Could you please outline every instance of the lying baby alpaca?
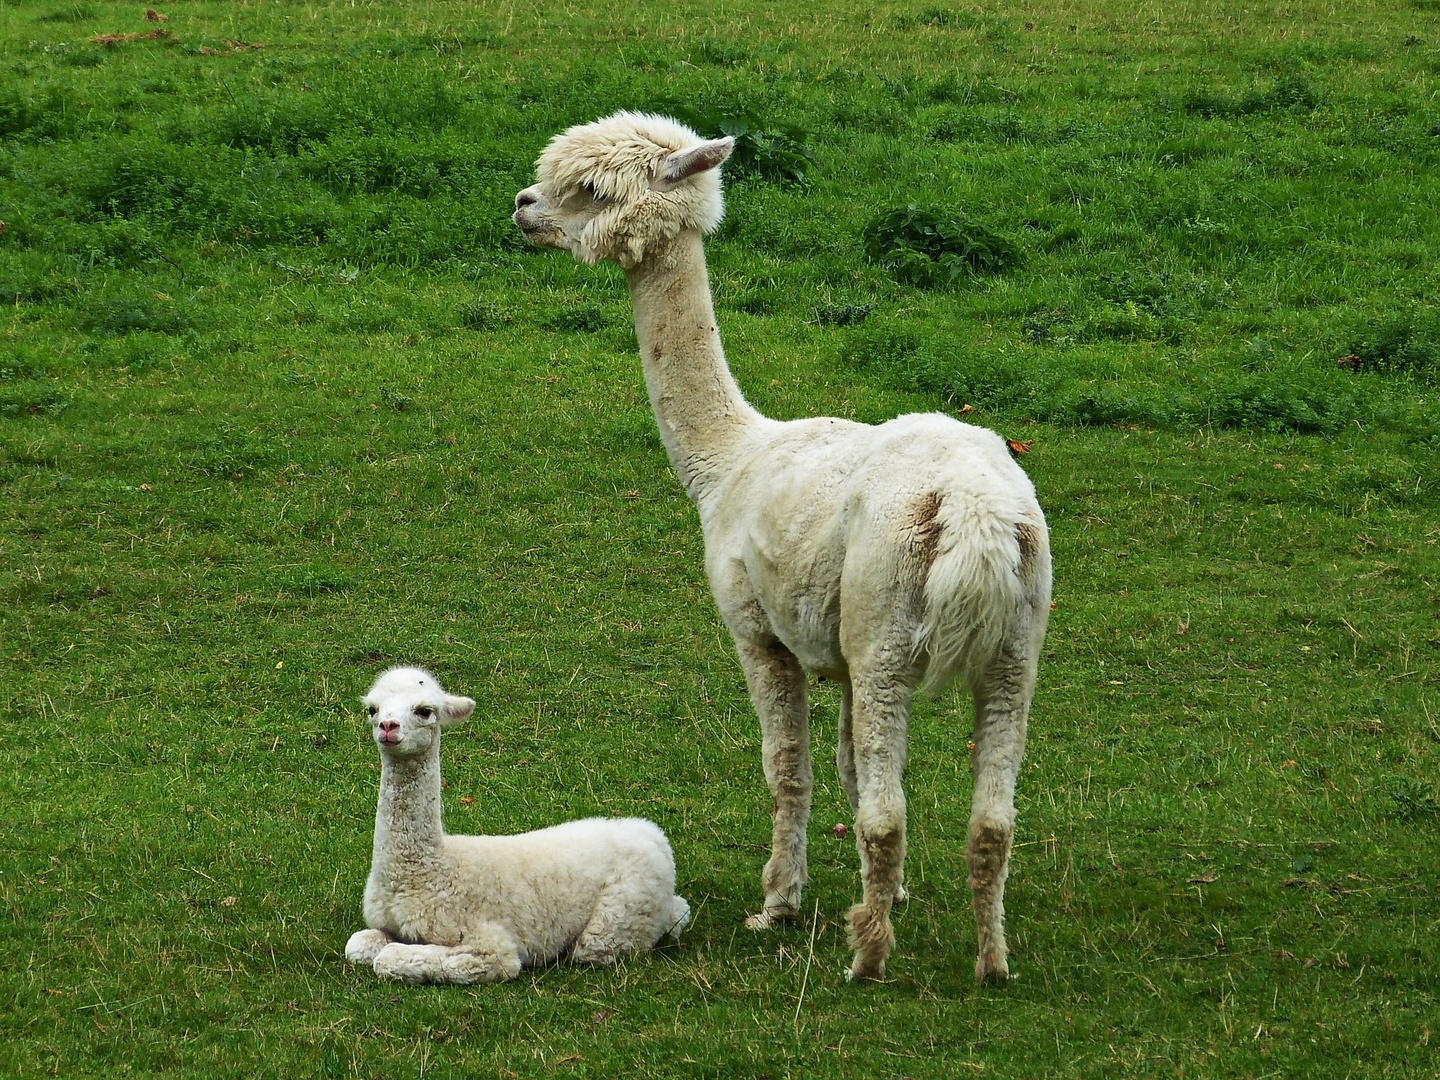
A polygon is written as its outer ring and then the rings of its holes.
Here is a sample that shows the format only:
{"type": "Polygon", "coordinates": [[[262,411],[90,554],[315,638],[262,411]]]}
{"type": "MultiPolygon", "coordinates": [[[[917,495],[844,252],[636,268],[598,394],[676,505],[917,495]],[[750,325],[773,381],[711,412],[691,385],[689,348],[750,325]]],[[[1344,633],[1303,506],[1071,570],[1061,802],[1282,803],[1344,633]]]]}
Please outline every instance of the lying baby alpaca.
{"type": "Polygon", "coordinates": [[[380,976],[416,983],[468,984],[513,979],[522,969],[561,960],[606,964],[679,935],[689,920],[689,904],[674,893],[674,855],[661,829],[644,819],[586,819],[514,836],[457,836],[444,834],[441,818],[440,732],[470,716],[474,700],[446,694],[432,674],[418,668],[395,668],[382,673],[364,700],[383,762],[371,869],[363,901],[367,928],[352,935],[345,949],[348,961],[373,967],[380,976]]]}

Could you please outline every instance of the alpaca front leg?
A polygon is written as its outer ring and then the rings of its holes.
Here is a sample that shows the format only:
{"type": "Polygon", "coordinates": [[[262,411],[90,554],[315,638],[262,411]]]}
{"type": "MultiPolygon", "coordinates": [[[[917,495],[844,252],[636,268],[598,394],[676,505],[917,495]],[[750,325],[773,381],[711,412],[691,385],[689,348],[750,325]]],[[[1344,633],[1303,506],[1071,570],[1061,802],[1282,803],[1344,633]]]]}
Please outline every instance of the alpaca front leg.
{"type": "Polygon", "coordinates": [[[388,945],[395,940],[383,931],[376,929],[367,929],[354,933],[348,941],[345,950],[345,956],[348,962],[357,966],[373,967],[376,956],[388,945]]]}
{"type": "Polygon", "coordinates": [[[776,640],[764,645],[739,643],[739,652],[753,703],[760,721],[765,776],[774,801],[772,853],[761,877],[765,895],[764,909],[745,920],[750,929],[764,929],[776,922],[796,917],[806,876],[806,833],[811,805],[813,779],[809,745],[807,688],[804,672],[795,656],[776,640]]]}
{"type": "Polygon", "coordinates": [[[972,763],[975,781],[966,852],[970,888],[977,926],[978,956],[975,971],[977,981],[1009,979],[1008,952],[1004,930],[1004,894],[1015,821],[1014,796],[1015,782],[1024,753],[1029,695],[1023,678],[1004,678],[991,692],[977,691],[975,698],[976,714],[972,763]]]}
{"type": "Polygon", "coordinates": [[[374,960],[374,969],[380,977],[416,984],[442,984],[463,985],[505,981],[517,977],[522,967],[518,944],[508,930],[496,924],[486,924],[475,931],[467,932],[463,945],[449,946],[394,942],[381,950],[374,960]]]}

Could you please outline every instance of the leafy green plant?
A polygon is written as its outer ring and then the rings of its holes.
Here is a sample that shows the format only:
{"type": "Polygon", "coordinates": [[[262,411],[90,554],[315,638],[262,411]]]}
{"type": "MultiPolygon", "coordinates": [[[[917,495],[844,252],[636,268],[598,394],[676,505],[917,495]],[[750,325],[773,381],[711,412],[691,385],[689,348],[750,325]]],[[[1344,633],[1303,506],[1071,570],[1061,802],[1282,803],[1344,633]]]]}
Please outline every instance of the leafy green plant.
{"type": "Polygon", "coordinates": [[[1189,90],[1182,95],[1177,103],[1179,110],[1187,114],[1211,117],[1234,117],[1273,112],[1305,113],[1313,110],[1323,102],[1323,95],[1301,71],[1292,67],[1279,75],[1271,85],[1263,89],[1253,89],[1238,98],[1214,90],[1189,90]]]}
{"type": "Polygon", "coordinates": [[[846,326],[859,324],[865,321],[871,313],[872,309],[870,305],[858,304],[840,304],[827,302],[816,306],[816,321],[821,325],[846,326]]]}
{"type": "Polygon", "coordinates": [[[41,23],[75,23],[92,21],[96,16],[95,10],[87,5],[77,4],[68,4],[36,16],[35,21],[41,23]]]}
{"type": "Polygon", "coordinates": [[[1436,784],[1412,777],[1397,776],[1389,779],[1386,795],[1402,820],[1412,820],[1428,818],[1440,818],[1440,788],[1436,784]]]}
{"type": "Polygon", "coordinates": [[[1428,378],[1440,377],[1440,321],[1432,314],[1411,314],[1380,322],[1354,335],[1339,363],[1341,367],[1356,372],[1404,372],[1428,378]]]}
{"type": "Polygon", "coordinates": [[[1206,419],[1220,426],[1270,432],[1328,433],[1351,421],[1356,415],[1356,405],[1353,396],[1336,394],[1324,388],[1299,384],[1279,372],[1265,372],[1240,377],[1213,387],[1204,403],[1206,419]]]}
{"type": "Polygon", "coordinates": [[[539,324],[549,329],[570,332],[594,333],[610,325],[609,316],[602,307],[592,304],[582,304],[558,309],[540,316],[539,324]]]}
{"type": "Polygon", "coordinates": [[[808,144],[811,132],[800,125],[764,119],[735,104],[699,104],[670,103],[662,109],[706,138],[732,137],[736,143],[726,166],[727,173],[740,177],[748,176],[783,183],[805,183],[820,165],[808,144]]]}
{"type": "Polygon", "coordinates": [[[139,331],[167,334],[181,333],[189,327],[189,320],[179,306],[141,296],[128,295],[109,297],[88,303],[80,313],[79,326],[86,332],[104,337],[112,337],[139,331]]]}
{"type": "Polygon", "coordinates": [[[884,212],[871,219],[862,230],[862,243],[867,257],[890,272],[900,281],[922,287],[930,287],[957,282],[975,273],[1000,273],[1014,268],[1021,263],[1021,252],[1011,241],[982,222],[962,215],[942,214],[921,209],[914,204],[884,212]]]}

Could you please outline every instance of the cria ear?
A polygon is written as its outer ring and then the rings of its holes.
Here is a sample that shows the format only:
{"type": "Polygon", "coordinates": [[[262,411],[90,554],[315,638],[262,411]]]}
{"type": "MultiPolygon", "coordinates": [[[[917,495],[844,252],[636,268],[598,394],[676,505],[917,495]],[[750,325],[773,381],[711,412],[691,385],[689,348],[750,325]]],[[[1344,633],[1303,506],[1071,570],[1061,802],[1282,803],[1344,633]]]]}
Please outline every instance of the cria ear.
{"type": "Polygon", "coordinates": [[[447,727],[462,722],[472,714],[476,704],[473,699],[461,696],[447,695],[441,710],[440,721],[442,727],[447,727]]]}
{"type": "Polygon", "coordinates": [[[727,159],[734,147],[734,139],[728,135],[719,139],[708,140],[682,151],[676,151],[662,162],[650,184],[652,190],[664,192],[671,190],[691,177],[718,167],[727,159]]]}

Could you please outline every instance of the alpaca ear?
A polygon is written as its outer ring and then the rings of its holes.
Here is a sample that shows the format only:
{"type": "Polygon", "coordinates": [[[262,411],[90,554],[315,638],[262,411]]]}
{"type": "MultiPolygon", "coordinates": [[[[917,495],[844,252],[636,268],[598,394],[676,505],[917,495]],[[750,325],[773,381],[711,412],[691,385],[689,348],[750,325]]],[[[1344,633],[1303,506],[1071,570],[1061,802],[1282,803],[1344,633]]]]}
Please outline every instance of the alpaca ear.
{"type": "Polygon", "coordinates": [[[671,154],[661,165],[651,183],[651,189],[658,191],[669,191],[691,177],[718,167],[730,156],[734,146],[734,139],[728,135],[719,139],[708,140],[688,149],[671,154]]]}
{"type": "Polygon", "coordinates": [[[440,717],[441,727],[447,727],[462,722],[471,715],[475,707],[475,701],[469,697],[446,695],[440,717]]]}

